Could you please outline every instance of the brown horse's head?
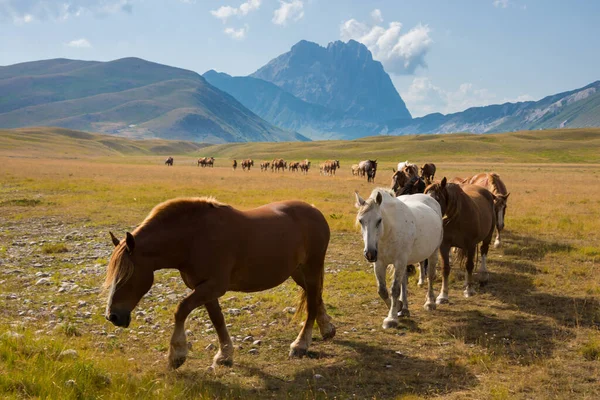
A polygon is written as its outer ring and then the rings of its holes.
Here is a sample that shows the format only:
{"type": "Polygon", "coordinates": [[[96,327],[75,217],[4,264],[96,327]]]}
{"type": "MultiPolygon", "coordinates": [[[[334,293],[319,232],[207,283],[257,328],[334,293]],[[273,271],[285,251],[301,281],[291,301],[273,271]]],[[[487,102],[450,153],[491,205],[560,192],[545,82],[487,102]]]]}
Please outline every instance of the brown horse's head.
{"type": "Polygon", "coordinates": [[[442,215],[445,215],[448,207],[449,196],[447,188],[447,180],[445,176],[440,183],[434,183],[430,185],[426,188],[424,193],[430,196],[436,200],[440,204],[442,215]]]}
{"type": "Polygon", "coordinates": [[[153,284],[153,270],[143,268],[139,265],[136,265],[136,259],[134,251],[135,247],[135,240],[132,234],[127,232],[125,240],[119,241],[111,232],[110,234],[115,247],[108,266],[106,279],[104,284],[104,288],[110,291],[108,297],[105,318],[117,326],[124,327],[128,327],[131,320],[131,313],[145,293],[147,293],[153,284]]]}
{"type": "Polygon", "coordinates": [[[503,230],[504,226],[504,219],[506,214],[507,204],[507,200],[510,194],[510,193],[505,194],[507,195],[496,194],[494,201],[494,209],[496,213],[497,219],[497,224],[498,230],[503,230]]]}
{"type": "Polygon", "coordinates": [[[397,171],[393,170],[395,171],[392,177],[392,181],[391,188],[396,194],[408,183],[409,179],[406,174],[402,171],[397,171]]]}

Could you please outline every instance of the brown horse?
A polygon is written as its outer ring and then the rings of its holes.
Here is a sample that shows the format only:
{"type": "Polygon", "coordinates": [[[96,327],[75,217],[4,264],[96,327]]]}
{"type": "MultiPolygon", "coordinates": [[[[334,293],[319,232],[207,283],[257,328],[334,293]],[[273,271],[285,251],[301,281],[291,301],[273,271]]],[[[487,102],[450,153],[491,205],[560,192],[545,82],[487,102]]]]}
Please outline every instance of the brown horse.
{"type": "Polygon", "coordinates": [[[290,172],[298,172],[298,171],[300,167],[300,162],[296,161],[297,162],[290,162],[289,167],[290,172]]]}
{"type": "Polygon", "coordinates": [[[168,157],[165,161],[165,165],[169,166],[173,166],[174,161],[173,157],[168,157]]]}
{"type": "Polygon", "coordinates": [[[444,177],[441,183],[434,183],[426,188],[425,193],[431,196],[439,202],[442,210],[444,226],[444,237],[439,251],[443,261],[443,271],[442,290],[436,301],[439,305],[448,302],[448,278],[450,270],[449,254],[451,247],[457,247],[462,251],[459,255],[462,259],[466,252],[466,267],[467,271],[465,297],[469,297],[475,294],[473,287],[473,280],[472,275],[474,267],[474,260],[477,250],[477,246],[481,241],[481,263],[479,271],[479,281],[482,286],[488,282],[488,273],[486,267],[486,258],[495,227],[494,195],[486,189],[475,185],[461,185],[450,183],[444,177]]]}
{"type": "MultiPolygon", "coordinates": [[[[404,163],[403,167],[399,170],[392,169],[394,173],[392,177],[392,183],[391,187],[398,197],[400,191],[410,182],[415,178],[419,178],[418,175],[418,167],[414,164],[404,163]]],[[[412,185],[417,189],[421,188],[423,190],[414,193],[423,193],[424,187],[419,181],[416,186],[412,185]]],[[[413,193],[408,193],[408,192],[404,194],[415,194],[413,193]]]]}
{"type": "Polygon", "coordinates": [[[283,172],[287,167],[287,162],[284,160],[280,158],[279,159],[275,159],[272,161],[271,168],[272,172],[277,172],[280,170],[283,172]]]}
{"type": "Polygon", "coordinates": [[[421,174],[421,178],[425,181],[427,185],[431,184],[433,182],[436,171],[436,167],[435,164],[431,163],[426,163],[420,168],[421,174]]]}
{"type": "Polygon", "coordinates": [[[275,202],[249,211],[240,211],[209,198],[188,198],[171,200],[156,206],[141,224],[121,242],[110,233],[115,248],[111,257],[104,286],[110,290],[105,317],[116,326],[128,327],[131,320],[131,312],[153,284],[154,271],[166,268],[178,269],[184,282],[192,291],[179,303],[175,315],[175,325],[170,344],[169,363],[172,368],[177,368],[184,363],[188,350],[184,326],[187,316],[197,307],[204,306],[218,335],[219,349],[212,366],[233,364],[233,344],[228,333],[218,299],[228,291],[257,292],[278,286],[290,276],[304,290],[299,310],[307,308],[307,317],[299,335],[291,345],[290,356],[304,356],[311,342],[313,325],[316,319],[324,340],[335,336],[335,328],[331,323],[322,298],[324,271],[324,260],[330,237],[329,227],[322,213],[311,205],[298,201],[275,202]]]}
{"type": "Polygon", "coordinates": [[[300,169],[305,175],[308,174],[309,168],[310,170],[311,162],[307,159],[306,159],[301,162],[300,163],[300,169]]]}
{"type": "Polygon", "coordinates": [[[377,170],[377,160],[363,160],[365,161],[360,161],[358,165],[360,175],[363,176],[367,175],[368,182],[374,182],[377,170]]]}
{"type": "Polygon", "coordinates": [[[253,165],[254,167],[254,161],[251,159],[246,159],[241,162],[242,169],[245,171],[247,169],[249,172],[251,168],[253,165]]]}
{"type": "Polygon", "coordinates": [[[507,206],[507,201],[510,194],[507,190],[506,186],[500,178],[498,174],[491,172],[493,173],[481,173],[466,179],[466,183],[484,187],[495,195],[495,199],[494,203],[496,214],[496,219],[497,235],[494,243],[494,247],[497,248],[501,246],[501,239],[500,234],[503,229],[507,206]]]}
{"type": "Polygon", "coordinates": [[[238,164],[236,159],[234,159],[232,165],[233,170],[235,171],[236,169],[238,164]]]}
{"type": "Polygon", "coordinates": [[[260,168],[262,172],[264,172],[268,170],[271,164],[269,161],[264,161],[260,163],[260,168]]]}

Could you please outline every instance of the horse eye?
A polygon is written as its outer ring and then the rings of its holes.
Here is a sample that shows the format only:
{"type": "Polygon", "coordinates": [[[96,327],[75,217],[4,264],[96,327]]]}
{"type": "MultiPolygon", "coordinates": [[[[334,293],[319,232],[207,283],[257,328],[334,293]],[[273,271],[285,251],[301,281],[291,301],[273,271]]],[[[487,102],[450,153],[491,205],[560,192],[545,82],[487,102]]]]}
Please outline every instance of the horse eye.
{"type": "Polygon", "coordinates": [[[377,228],[379,226],[382,221],[382,219],[379,219],[376,224],[377,228]]]}

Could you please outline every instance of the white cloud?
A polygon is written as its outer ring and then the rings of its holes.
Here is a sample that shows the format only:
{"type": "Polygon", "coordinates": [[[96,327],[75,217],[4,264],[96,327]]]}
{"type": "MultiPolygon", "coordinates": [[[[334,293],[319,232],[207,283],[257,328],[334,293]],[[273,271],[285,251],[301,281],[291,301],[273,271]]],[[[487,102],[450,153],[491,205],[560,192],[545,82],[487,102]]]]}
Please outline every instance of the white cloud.
{"type": "Polygon", "coordinates": [[[11,20],[15,23],[26,23],[36,20],[47,20],[60,21],[86,14],[91,14],[97,16],[104,16],[120,12],[132,13],[132,3],[138,0],[0,0],[0,20],[11,20]]]}
{"type": "Polygon", "coordinates": [[[217,18],[222,20],[223,23],[226,23],[228,19],[234,16],[245,16],[252,11],[259,9],[261,4],[261,0],[247,0],[238,7],[226,6],[222,6],[215,10],[211,10],[210,13],[217,18]]]}
{"type": "Polygon", "coordinates": [[[85,38],[80,39],[73,40],[65,44],[69,47],[78,48],[91,48],[92,46],[90,42],[86,39],[85,38]]]}
{"type": "Polygon", "coordinates": [[[494,0],[493,3],[494,6],[498,8],[507,8],[509,4],[509,0],[494,0]]]}
{"type": "Polygon", "coordinates": [[[245,26],[237,30],[233,28],[229,27],[224,30],[224,33],[231,37],[232,39],[239,40],[243,40],[245,37],[248,31],[248,25],[245,25],[245,26]]]}
{"type": "MultiPolygon", "coordinates": [[[[418,67],[427,68],[425,57],[434,41],[429,36],[431,29],[426,25],[419,24],[406,33],[402,34],[402,24],[398,22],[390,22],[387,28],[381,26],[376,23],[372,25],[360,22],[354,19],[350,19],[342,24],[340,31],[340,35],[343,40],[353,39],[366,45],[372,53],[375,59],[381,61],[388,72],[404,75],[413,74],[418,67]]],[[[371,14],[372,19],[382,22],[383,18],[379,10],[374,10],[371,14]]]]}
{"type": "Polygon", "coordinates": [[[379,23],[383,22],[383,17],[380,9],[375,9],[371,12],[371,16],[374,23],[379,23]]]}
{"type": "Polygon", "coordinates": [[[289,20],[296,21],[302,19],[304,15],[303,2],[299,0],[293,0],[289,2],[284,1],[280,0],[280,6],[274,13],[272,20],[273,23],[279,25],[286,25],[289,20]]]}

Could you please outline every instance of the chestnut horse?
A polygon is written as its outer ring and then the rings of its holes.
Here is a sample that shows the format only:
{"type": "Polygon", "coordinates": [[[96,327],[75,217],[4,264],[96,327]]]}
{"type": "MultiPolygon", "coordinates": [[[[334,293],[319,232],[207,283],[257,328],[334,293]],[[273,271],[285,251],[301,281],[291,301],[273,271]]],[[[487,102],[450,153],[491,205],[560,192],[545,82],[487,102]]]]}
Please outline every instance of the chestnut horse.
{"type": "Polygon", "coordinates": [[[233,365],[233,347],[219,303],[219,298],[228,291],[255,292],[272,288],[281,284],[290,276],[303,290],[301,302],[298,310],[307,309],[307,317],[298,337],[291,345],[290,356],[305,356],[312,339],[312,329],[316,319],[324,340],[335,336],[335,328],[326,312],[322,296],[324,273],[324,260],[331,233],[326,220],[320,211],[311,205],[298,201],[275,202],[247,211],[240,211],[209,198],[185,198],[170,200],[156,206],[139,227],[120,241],[111,234],[115,248],[111,257],[104,286],[109,290],[105,317],[116,326],[128,327],[131,320],[131,312],[153,284],[154,271],[166,268],[178,269],[184,282],[192,291],[179,303],[175,315],[175,326],[170,342],[169,363],[172,368],[177,368],[185,362],[188,350],[184,325],[187,317],[197,307],[204,306],[218,335],[219,348],[212,365],[233,365]]]}
{"type": "Polygon", "coordinates": [[[235,172],[236,169],[238,164],[236,159],[234,159],[232,163],[232,167],[235,172]]]}
{"type": "Polygon", "coordinates": [[[436,168],[435,164],[431,163],[426,163],[420,168],[421,174],[421,179],[423,179],[428,185],[432,183],[433,183],[435,174],[436,172],[436,168]]]}
{"type": "Polygon", "coordinates": [[[497,235],[494,243],[494,247],[497,248],[501,246],[501,239],[500,234],[504,227],[504,223],[507,205],[507,200],[510,194],[507,190],[506,186],[500,178],[498,174],[491,172],[493,173],[481,173],[466,179],[466,183],[471,184],[478,185],[486,188],[496,196],[495,201],[496,221],[497,235]]]}
{"type": "Polygon", "coordinates": [[[486,267],[486,258],[495,227],[494,195],[486,189],[476,185],[463,185],[448,183],[445,176],[441,182],[429,185],[424,192],[439,202],[444,218],[444,237],[439,251],[443,261],[443,269],[442,290],[436,301],[437,304],[448,303],[448,278],[450,271],[449,253],[451,247],[459,248],[459,258],[463,258],[466,252],[466,288],[464,292],[465,297],[469,297],[475,294],[473,287],[473,280],[472,275],[474,267],[474,260],[477,250],[477,246],[481,241],[481,265],[478,273],[480,284],[485,285],[488,280],[488,273],[486,267]]]}
{"type": "Polygon", "coordinates": [[[247,169],[249,172],[251,168],[253,165],[254,167],[254,161],[251,159],[246,159],[241,162],[242,169],[245,171],[247,169]]]}

